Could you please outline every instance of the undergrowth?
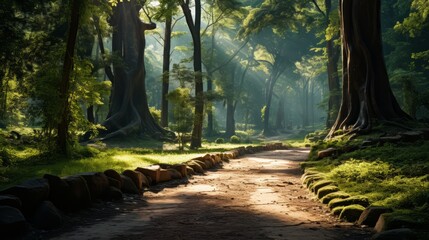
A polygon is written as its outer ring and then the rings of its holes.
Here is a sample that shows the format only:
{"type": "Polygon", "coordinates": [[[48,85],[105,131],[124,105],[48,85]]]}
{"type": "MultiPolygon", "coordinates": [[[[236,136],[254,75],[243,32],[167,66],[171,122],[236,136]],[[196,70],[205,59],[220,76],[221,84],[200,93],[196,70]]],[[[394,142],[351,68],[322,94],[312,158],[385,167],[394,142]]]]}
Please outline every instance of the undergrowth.
{"type": "Polygon", "coordinates": [[[386,206],[401,211],[405,211],[426,215],[426,222],[429,223],[429,141],[420,141],[412,143],[403,143],[378,145],[367,147],[361,147],[364,140],[361,138],[343,142],[340,138],[333,141],[319,141],[313,147],[308,161],[302,164],[303,168],[325,173],[327,179],[336,182],[341,190],[352,195],[361,195],[367,197],[373,206],[386,206]],[[326,158],[318,160],[317,155],[318,151],[326,149],[332,147],[339,150],[339,154],[326,158]]]}

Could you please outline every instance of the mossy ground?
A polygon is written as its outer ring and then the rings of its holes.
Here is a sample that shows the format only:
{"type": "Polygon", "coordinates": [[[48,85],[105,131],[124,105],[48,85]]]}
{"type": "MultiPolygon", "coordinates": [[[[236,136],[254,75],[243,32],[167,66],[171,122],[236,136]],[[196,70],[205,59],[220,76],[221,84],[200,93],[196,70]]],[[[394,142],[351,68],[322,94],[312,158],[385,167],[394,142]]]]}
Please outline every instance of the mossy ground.
{"type": "Polygon", "coordinates": [[[313,145],[309,160],[302,164],[306,171],[319,172],[325,174],[327,180],[331,180],[336,183],[341,190],[350,195],[358,195],[367,197],[372,205],[377,205],[391,207],[397,210],[405,210],[424,215],[426,223],[429,223],[429,214],[427,213],[429,208],[429,141],[422,140],[411,143],[405,143],[401,142],[394,144],[378,144],[367,147],[361,147],[364,141],[378,138],[383,133],[375,131],[373,135],[366,135],[358,137],[352,140],[348,140],[347,137],[337,137],[330,141],[320,141],[313,145]],[[342,153],[334,157],[330,157],[319,160],[317,158],[317,152],[330,147],[339,149],[342,153]]]}

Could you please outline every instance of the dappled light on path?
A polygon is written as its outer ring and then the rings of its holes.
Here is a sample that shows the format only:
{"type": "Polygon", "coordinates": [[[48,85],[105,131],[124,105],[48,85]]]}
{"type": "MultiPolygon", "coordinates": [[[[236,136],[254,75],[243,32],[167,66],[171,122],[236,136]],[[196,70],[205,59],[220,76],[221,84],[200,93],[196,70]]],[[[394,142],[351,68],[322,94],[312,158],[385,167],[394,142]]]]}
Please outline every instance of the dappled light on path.
{"type": "Polygon", "coordinates": [[[246,157],[232,160],[221,169],[208,172],[204,175],[193,177],[188,183],[172,188],[165,186],[162,191],[147,191],[144,198],[147,202],[131,211],[123,213],[93,225],[80,227],[74,231],[58,236],[58,239],[206,239],[316,239],[364,239],[369,236],[368,232],[347,223],[339,222],[330,215],[328,210],[315,200],[311,199],[311,195],[301,186],[299,162],[305,159],[308,154],[308,150],[280,150],[250,155],[246,157]]]}

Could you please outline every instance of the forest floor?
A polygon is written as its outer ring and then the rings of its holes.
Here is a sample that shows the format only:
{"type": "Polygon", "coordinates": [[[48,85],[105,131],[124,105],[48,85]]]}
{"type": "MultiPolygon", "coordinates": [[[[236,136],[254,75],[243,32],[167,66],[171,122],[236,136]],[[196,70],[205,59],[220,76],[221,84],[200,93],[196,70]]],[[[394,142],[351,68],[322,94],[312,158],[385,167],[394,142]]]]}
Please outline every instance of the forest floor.
{"type": "Polygon", "coordinates": [[[223,239],[318,239],[369,239],[371,235],[370,229],[361,228],[349,223],[341,222],[331,215],[326,207],[317,201],[309,191],[302,187],[300,179],[302,173],[299,164],[307,158],[309,149],[297,149],[269,151],[245,156],[232,160],[221,168],[209,171],[203,175],[197,175],[188,180],[175,181],[157,185],[145,192],[143,198],[127,197],[123,202],[95,204],[92,208],[66,216],[64,227],[60,229],[41,233],[41,238],[60,239],[155,239],[162,240],[203,239],[208,240],[223,239]]]}

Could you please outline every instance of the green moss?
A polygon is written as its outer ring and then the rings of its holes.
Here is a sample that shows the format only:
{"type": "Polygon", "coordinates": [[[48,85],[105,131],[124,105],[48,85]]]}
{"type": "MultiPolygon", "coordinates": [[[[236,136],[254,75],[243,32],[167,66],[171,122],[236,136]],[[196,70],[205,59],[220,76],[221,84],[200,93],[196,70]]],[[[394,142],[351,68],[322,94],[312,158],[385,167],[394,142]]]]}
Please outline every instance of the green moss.
{"type": "Polygon", "coordinates": [[[391,213],[382,214],[385,222],[384,225],[384,230],[387,230],[399,228],[415,228],[426,229],[429,224],[429,213],[425,210],[398,210],[391,213]]]}
{"type": "Polygon", "coordinates": [[[348,198],[342,199],[334,199],[331,201],[330,201],[328,205],[330,209],[340,206],[346,206],[354,204],[358,204],[363,206],[365,207],[369,206],[369,201],[366,197],[362,196],[353,196],[348,198]]]}
{"type": "Polygon", "coordinates": [[[349,222],[353,222],[357,221],[362,213],[365,209],[366,208],[362,206],[357,204],[352,204],[354,205],[350,205],[343,208],[340,214],[339,218],[345,220],[349,222]]]}
{"type": "Polygon", "coordinates": [[[313,183],[310,188],[311,191],[315,193],[317,193],[320,188],[330,185],[334,185],[334,182],[330,180],[321,180],[317,181],[313,182],[313,183]]]}
{"type": "Polygon", "coordinates": [[[338,192],[333,192],[328,194],[323,197],[322,196],[321,202],[325,204],[327,204],[332,200],[337,198],[340,199],[344,199],[350,197],[350,194],[340,191],[336,191],[338,192]]]}
{"type": "Polygon", "coordinates": [[[327,195],[328,194],[336,192],[340,190],[337,186],[331,185],[327,185],[329,186],[325,186],[321,188],[317,191],[317,197],[320,199],[327,195]]]}
{"type": "Polygon", "coordinates": [[[345,206],[338,206],[340,207],[336,207],[331,210],[331,213],[336,216],[339,216],[341,213],[344,207],[345,206]]]}

